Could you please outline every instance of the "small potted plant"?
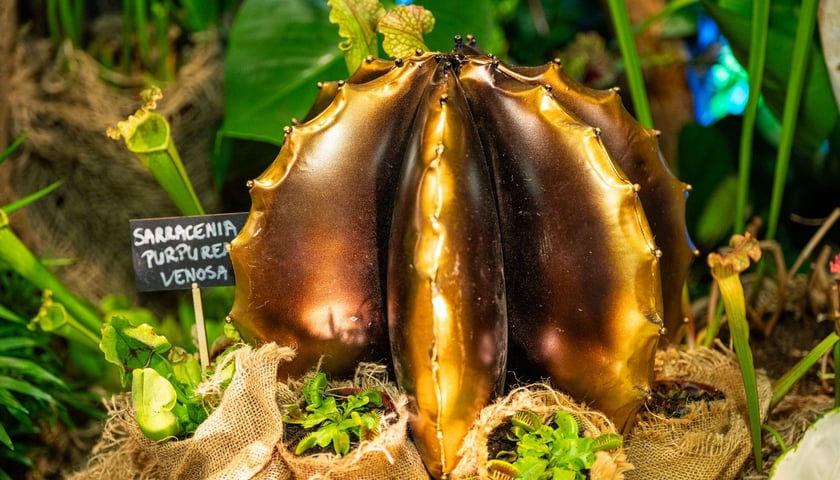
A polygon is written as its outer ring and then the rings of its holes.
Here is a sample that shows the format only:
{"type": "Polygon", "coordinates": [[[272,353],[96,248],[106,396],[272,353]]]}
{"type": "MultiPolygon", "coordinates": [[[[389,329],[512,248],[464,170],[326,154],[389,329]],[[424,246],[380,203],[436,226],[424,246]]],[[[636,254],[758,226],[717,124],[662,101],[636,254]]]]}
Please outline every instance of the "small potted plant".
{"type": "Polygon", "coordinates": [[[464,441],[460,450],[461,460],[453,472],[453,478],[507,480],[521,479],[622,480],[625,472],[634,467],[625,460],[621,437],[612,423],[602,412],[588,409],[548,385],[541,384],[519,387],[483,410],[464,441]]]}
{"type": "Polygon", "coordinates": [[[282,456],[296,478],[311,478],[317,474],[319,478],[376,479],[396,478],[405,479],[427,479],[428,475],[419,454],[408,436],[406,400],[385,375],[385,367],[375,364],[363,363],[358,367],[354,381],[329,381],[325,373],[317,372],[298,382],[292,380],[280,386],[278,401],[284,405],[282,456]]]}
{"type": "Polygon", "coordinates": [[[595,462],[597,452],[617,448],[622,445],[621,436],[616,433],[604,433],[594,438],[582,436],[578,422],[572,414],[563,410],[556,411],[550,422],[543,423],[541,417],[531,410],[522,410],[510,418],[510,426],[504,439],[511,444],[512,449],[487,452],[492,457],[487,464],[488,478],[495,480],[522,479],[547,480],[584,480],[589,477],[589,473],[595,462]]]}

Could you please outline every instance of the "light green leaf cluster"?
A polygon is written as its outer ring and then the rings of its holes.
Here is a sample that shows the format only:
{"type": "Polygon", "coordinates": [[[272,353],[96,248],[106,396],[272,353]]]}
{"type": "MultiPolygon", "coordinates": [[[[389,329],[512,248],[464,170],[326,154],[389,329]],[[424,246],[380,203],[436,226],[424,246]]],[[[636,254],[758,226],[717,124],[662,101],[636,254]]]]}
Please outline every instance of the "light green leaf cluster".
{"type": "Polygon", "coordinates": [[[340,50],[344,53],[349,72],[355,71],[367,55],[378,56],[378,41],[376,33],[376,26],[385,12],[384,6],[377,0],[350,1],[346,0],[329,0],[328,3],[332,8],[329,15],[329,21],[339,25],[339,35],[346,39],[339,44],[340,50]]]}
{"type": "MultiPolygon", "coordinates": [[[[133,405],[139,427],[149,439],[156,441],[192,432],[206,419],[213,407],[213,399],[208,399],[195,391],[205,377],[195,355],[171,344],[165,336],[157,334],[152,326],[147,323],[139,323],[135,320],[114,314],[103,326],[100,347],[108,361],[120,367],[124,373],[122,378],[124,386],[130,379],[133,405]]],[[[223,372],[231,378],[234,373],[230,362],[223,372]]],[[[222,379],[222,386],[226,385],[230,378],[222,379]]]]}
{"type": "Polygon", "coordinates": [[[616,433],[606,433],[594,438],[581,436],[579,426],[574,416],[562,410],[556,412],[552,423],[543,424],[538,415],[532,411],[523,410],[514,415],[511,419],[512,426],[508,438],[516,442],[516,451],[500,451],[496,459],[488,461],[488,473],[491,478],[514,478],[524,480],[585,480],[586,476],[585,472],[593,466],[596,452],[616,448],[622,445],[622,438],[616,433]]]}
{"type": "Polygon", "coordinates": [[[422,35],[431,32],[434,27],[435,21],[433,14],[421,6],[413,5],[408,6],[398,6],[392,9],[379,20],[378,31],[384,35],[383,48],[389,56],[401,58],[408,58],[419,49],[424,51],[428,50],[422,35]]]}
{"type": "Polygon", "coordinates": [[[292,404],[286,406],[287,412],[283,419],[285,423],[298,425],[312,431],[298,443],[294,454],[301,455],[316,445],[325,448],[332,444],[335,453],[342,456],[349,453],[352,439],[368,440],[378,435],[380,416],[377,410],[383,406],[382,394],[375,390],[368,390],[342,397],[330,394],[326,392],[327,380],[326,375],[322,372],[311,378],[303,387],[302,394],[305,405],[292,404]]]}

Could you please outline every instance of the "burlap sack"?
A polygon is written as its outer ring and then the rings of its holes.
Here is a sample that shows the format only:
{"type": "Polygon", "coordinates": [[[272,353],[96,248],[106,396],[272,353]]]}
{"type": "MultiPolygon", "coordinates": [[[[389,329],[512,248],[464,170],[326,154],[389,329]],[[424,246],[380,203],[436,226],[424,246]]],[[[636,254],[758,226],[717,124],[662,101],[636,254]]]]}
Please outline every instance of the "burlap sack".
{"type": "MultiPolygon", "coordinates": [[[[383,419],[382,433],[377,439],[367,442],[343,458],[328,454],[297,457],[283,446],[283,423],[284,405],[300,402],[302,386],[307,379],[282,383],[277,380],[278,365],[294,357],[294,350],[271,343],[256,349],[244,347],[232,354],[230,360],[236,362],[236,372],[219,405],[190,438],[157,443],[149,441],[138,428],[128,393],[114,397],[109,406],[109,415],[102,438],[96,447],[86,469],[70,477],[74,480],[101,479],[114,480],[129,479],[226,480],[351,479],[355,480],[414,479],[428,479],[424,465],[407,433],[406,398],[399,394],[394,384],[386,381],[385,366],[360,364],[354,381],[331,383],[331,389],[352,386],[362,388],[377,388],[396,400],[395,411],[383,419]]],[[[213,379],[199,387],[206,391],[218,386],[218,380],[213,379]]],[[[224,368],[223,364],[216,368],[218,373],[224,368]]]]}
{"type": "MultiPolygon", "coordinates": [[[[547,421],[559,410],[564,410],[575,416],[584,435],[594,437],[604,433],[618,433],[611,421],[601,412],[586,409],[564,394],[553,389],[547,385],[538,384],[518,388],[510,392],[507,396],[484,408],[465,439],[459,452],[461,459],[452,473],[454,479],[476,478],[483,479],[487,478],[488,437],[500,426],[508,422],[511,417],[520,410],[530,410],[541,416],[543,421],[547,421]]],[[[597,452],[595,463],[590,471],[590,479],[595,480],[623,480],[625,472],[634,467],[626,461],[623,449],[619,448],[614,450],[597,452]]]]}
{"type": "MultiPolygon", "coordinates": [[[[713,386],[724,393],[726,399],[707,402],[688,403],[688,413],[682,418],[664,418],[645,411],[639,413],[636,425],[625,441],[628,458],[636,468],[627,474],[628,480],[670,480],[674,479],[713,480],[729,480],[735,478],[752,450],[744,389],[740,371],[733,356],[709,349],[680,350],[673,348],[656,353],[655,378],[693,381],[713,386]]],[[[772,394],[770,383],[764,372],[757,372],[762,422],[766,416],[772,394]]]]}
{"type": "Polygon", "coordinates": [[[118,480],[122,479],[235,480],[285,480],[294,478],[277,450],[282,437],[282,412],[276,400],[278,391],[277,372],[278,365],[294,357],[294,350],[267,344],[256,350],[246,346],[231,355],[236,363],[236,372],[218,407],[198,428],[192,437],[182,440],[173,440],[156,443],[149,441],[137,427],[129,396],[123,393],[111,402],[109,416],[101,441],[94,449],[87,468],[70,477],[75,480],[92,479],[118,480]]]}
{"type": "MultiPolygon", "coordinates": [[[[381,365],[361,363],[357,369],[354,380],[349,382],[329,382],[327,389],[357,388],[362,390],[375,389],[389,396],[394,402],[394,411],[388,413],[382,418],[380,435],[374,439],[363,443],[343,458],[331,453],[307,454],[299,456],[294,454],[292,444],[288,448],[280,447],[281,456],[293,472],[295,479],[369,480],[428,480],[429,476],[420,456],[408,435],[408,421],[407,400],[393,383],[387,381],[387,369],[381,365]]],[[[278,402],[282,405],[294,404],[302,401],[302,388],[309,377],[297,382],[291,382],[281,385],[278,391],[278,402]]]]}

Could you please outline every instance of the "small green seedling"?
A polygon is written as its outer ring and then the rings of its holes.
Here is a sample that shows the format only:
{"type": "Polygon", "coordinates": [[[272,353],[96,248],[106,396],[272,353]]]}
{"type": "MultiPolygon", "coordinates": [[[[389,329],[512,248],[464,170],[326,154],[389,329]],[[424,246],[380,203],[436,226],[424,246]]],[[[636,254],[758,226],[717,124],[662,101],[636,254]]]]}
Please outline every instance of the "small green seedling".
{"type": "Polygon", "coordinates": [[[380,415],[378,411],[384,405],[381,393],[375,390],[365,390],[359,393],[346,396],[335,395],[326,391],[327,379],[325,373],[318,373],[303,386],[303,406],[296,404],[286,405],[287,413],[282,420],[288,424],[295,424],[312,431],[303,438],[296,447],[295,454],[299,455],[316,446],[325,448],[332,444],[334,452],[342,457],[350,451],[351,438],[361,441],[371,440],[379,434],[380,415]]]}
{"type": "Polygon", "coordinates": [[[594,463],[596,452],[620,447],[622,443],[621,435],[613,433],[605,433],[595,438],[581,437],[577,420],[568,412],[558,410],[553,419],[553,424],[543,424],[538,415],[531,411],[524,410],[515,414],[511,419],[511,427],[507,439],[516,442],[516,451],[501,451],[487,465],[488,477],[494,480],[586,480],[588,471],[594,463]]]}

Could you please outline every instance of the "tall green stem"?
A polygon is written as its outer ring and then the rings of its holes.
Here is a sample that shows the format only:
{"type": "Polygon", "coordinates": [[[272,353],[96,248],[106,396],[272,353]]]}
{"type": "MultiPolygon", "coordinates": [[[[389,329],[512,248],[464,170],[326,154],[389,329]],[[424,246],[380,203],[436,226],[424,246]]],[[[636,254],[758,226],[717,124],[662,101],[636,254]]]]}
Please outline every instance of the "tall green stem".
{"type": "Polygon", "coordinates": [[[99,334],[102,324],[102,320],[98,313],[90,306],[74,295],[42,265],[32,253],[11,230],[8,223],[8,216],[0,209],[0,259],[16,272],[28,281],[43,291],[50,291],[57,302],[62,304],[70,315],[80,322],[80,326],[95,336],[99,334]]]}
{"type": "Polygon", "coordinates": [[[762,255],[757,241],[748,234],[744,236],[734,235],[730,241],[732,251],[724,255],[712,253],[708,256],[708,262],[713,278],[717,281],[727,315],[732,340],[740,368],[744,385],[754,455],[757,469],[760,474],[763,466],[761,443],[761,423],[759,398],[753,358],[749,343],[749,327],[746,315],[746,303],[740,273],[748,268],[751,260],[758,261],[762,255]]]}
{"type": "Polygon", "coordinates": [[[812,43],[812,35],[817,14],[818,0],[803,0],[801,7],[793,51],[793,56],[783,112],[782,127],[779,146],[777,152],[777,161],[775,170],[773,188],[766,237],[769,240],[774,238],[777,230],[784,188],[785,186],[801,98],[805,74],[807,69],[808,53],[812,43]]]}
{"type": "Polygon", "coordinates": [[[739,178],[736,205],[735,232],[745,232],[746,218],[746,206],[749,187],[753,137],[761,85],[762,84],[768,33],[768,26],[770,7],[770,0],[753,0],[750,51],[748,66],[749,84],[749,92],[748,101],[744,112],[739,151],[739,178]]]}
{"type": "Polygon", "coordinates": [[[625,1],[621,0],[609,0],[608,5],[618,39],[632,98],[636,116],[641,124],[648,128],[653,128],[653,123],[639,59],[625,1]]]}

